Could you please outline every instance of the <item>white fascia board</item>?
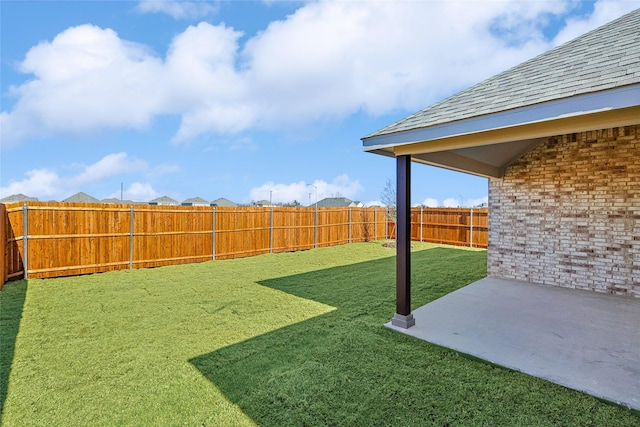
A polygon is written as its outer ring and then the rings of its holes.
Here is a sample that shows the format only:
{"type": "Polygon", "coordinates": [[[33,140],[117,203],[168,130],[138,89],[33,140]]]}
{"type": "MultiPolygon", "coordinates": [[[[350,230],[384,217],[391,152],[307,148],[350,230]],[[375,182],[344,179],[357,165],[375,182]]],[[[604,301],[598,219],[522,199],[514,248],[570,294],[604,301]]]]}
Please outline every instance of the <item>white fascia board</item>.
{"type": "Polygon", "coordinates": [[[598,92],[589,93],[500,112],[427,127],[370,137],[362,139],[364,151],[372,151],[381,150],[408,144],[471,134],[564,118],[592,114],[598,112],[613,110],[630,107],[640,106],[640,83],[598,92]]]}

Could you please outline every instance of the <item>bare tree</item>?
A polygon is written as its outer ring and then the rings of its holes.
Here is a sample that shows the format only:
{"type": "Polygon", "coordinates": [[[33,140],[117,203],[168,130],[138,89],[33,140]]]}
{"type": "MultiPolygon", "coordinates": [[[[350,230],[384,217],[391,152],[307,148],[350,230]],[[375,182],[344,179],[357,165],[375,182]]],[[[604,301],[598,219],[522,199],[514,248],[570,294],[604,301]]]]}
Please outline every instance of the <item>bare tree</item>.
{"type": "Polygon", "coordinates": [[[386,218],[388,222],[393,222],[393,230],[392,235],[395,234],[397,213],[397,209],[396,188],[395,183],[391,179],[387,179],[385,186],[382,191],[381,196],[381,201],[386,207],[386,218]]]}

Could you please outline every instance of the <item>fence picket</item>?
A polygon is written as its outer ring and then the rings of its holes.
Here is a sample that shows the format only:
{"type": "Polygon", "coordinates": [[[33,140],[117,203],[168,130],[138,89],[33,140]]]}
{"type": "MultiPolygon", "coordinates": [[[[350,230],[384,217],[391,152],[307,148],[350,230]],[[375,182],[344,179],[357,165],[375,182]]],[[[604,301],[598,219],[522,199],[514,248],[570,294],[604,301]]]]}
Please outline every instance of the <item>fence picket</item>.
{"type": "Polygon", "coordinates": [[[28,239],[29,241],[28,232],[29,229],[28,224],[28,206],[25,202],[23,209],[23,223],[24,221],[23,230],[23,259],[24,279],[27,280],[29,271],[28,269],[29,265],[28,258],[29,253],[28,248],[28,239]]]}
{"type": "Polygon", "coordinates": [[[7,251],[7,247],[8,237],[6,232],[7,228],[6,209],[4,204],[0,204],[0,242],[2,242],[2,246],[0,254],[0,288],[1,290],[8,277],[7,261],[6,259],[7,251]]]}

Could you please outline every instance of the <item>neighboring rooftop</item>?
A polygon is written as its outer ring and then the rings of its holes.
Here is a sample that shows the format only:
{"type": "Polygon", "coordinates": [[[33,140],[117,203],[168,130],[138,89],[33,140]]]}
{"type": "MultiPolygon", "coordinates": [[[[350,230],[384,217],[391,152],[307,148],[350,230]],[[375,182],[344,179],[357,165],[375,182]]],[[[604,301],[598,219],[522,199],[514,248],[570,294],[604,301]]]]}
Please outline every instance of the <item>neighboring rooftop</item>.
{"type": "Polygon", "coordinates": [[[17,193],[19,194],[14,194],[1,199],[0,198],[0,203],[14,203],[19,202],[36,201],[37,203],[38,199],[36,198],[27,196],[21,193],[17,193]]]}
{"type": "MultiPolygon", "coordinates": [[[[364,205],[358,201],[353,201],[345,197],[328,197],[330,198],[325,198],[317,202],[317,207],[360,207],[364,205]]],[[[309,206],[315,206],[316,204],[314,203],[309,206]]]]}
{"type": "Polygon", "coordinates": [[[157,198],[150,201],[149,204],[152,205],[179,205],[178,201],[167,196],[162,196],[157,198]]]}
{"type": "Polygon", "coordinates": [[[101,203],[118,204],[137,204],[134,201],[126,199],[109,198],[101,199],[101,203]]]}
{"type": "Polygon", "coordinates": [[[184,206],[209,206],[209,202],[199,197],[192,197],[194,198],[189,198],[183,201],[182,204],[184,206]]]}
{"type": "Polygon", "coordinates": [[[237,204],[230,200],[225,198],[218,198],[218,199],[211,201],[210,204],[211,206],[228,207],[234,207],[238,206],[237,204]]]}
{"type": "Polygon", "coordinates": [[[97,199],[83,192],[79,192],[63,200],[62,202],[75,203],[99,203],[101,202],[97,199]]]}

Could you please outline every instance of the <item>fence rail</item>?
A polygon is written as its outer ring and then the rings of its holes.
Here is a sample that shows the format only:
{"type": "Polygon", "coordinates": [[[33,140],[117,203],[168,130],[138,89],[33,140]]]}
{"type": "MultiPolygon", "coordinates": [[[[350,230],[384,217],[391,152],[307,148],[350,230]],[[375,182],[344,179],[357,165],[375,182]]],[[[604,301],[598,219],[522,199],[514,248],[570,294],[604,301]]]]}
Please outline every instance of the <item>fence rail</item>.
{"type": "MultiPolygon", "coordinates": [[[[25,204],[0,204],[0,241],[6,242],[1,261],[0,287],[9,278],[44,278],[101,272],[113,270],[161,266],[299,250],[380,239],[395,238],[395,226],[389,219],[385,208],[317,208],[261,207],[197,207],[29,202],[25,204]]],[[[412,240],[487,248],[488,211],[484,209],[414,208],[412,212],[412,240]]]]}

